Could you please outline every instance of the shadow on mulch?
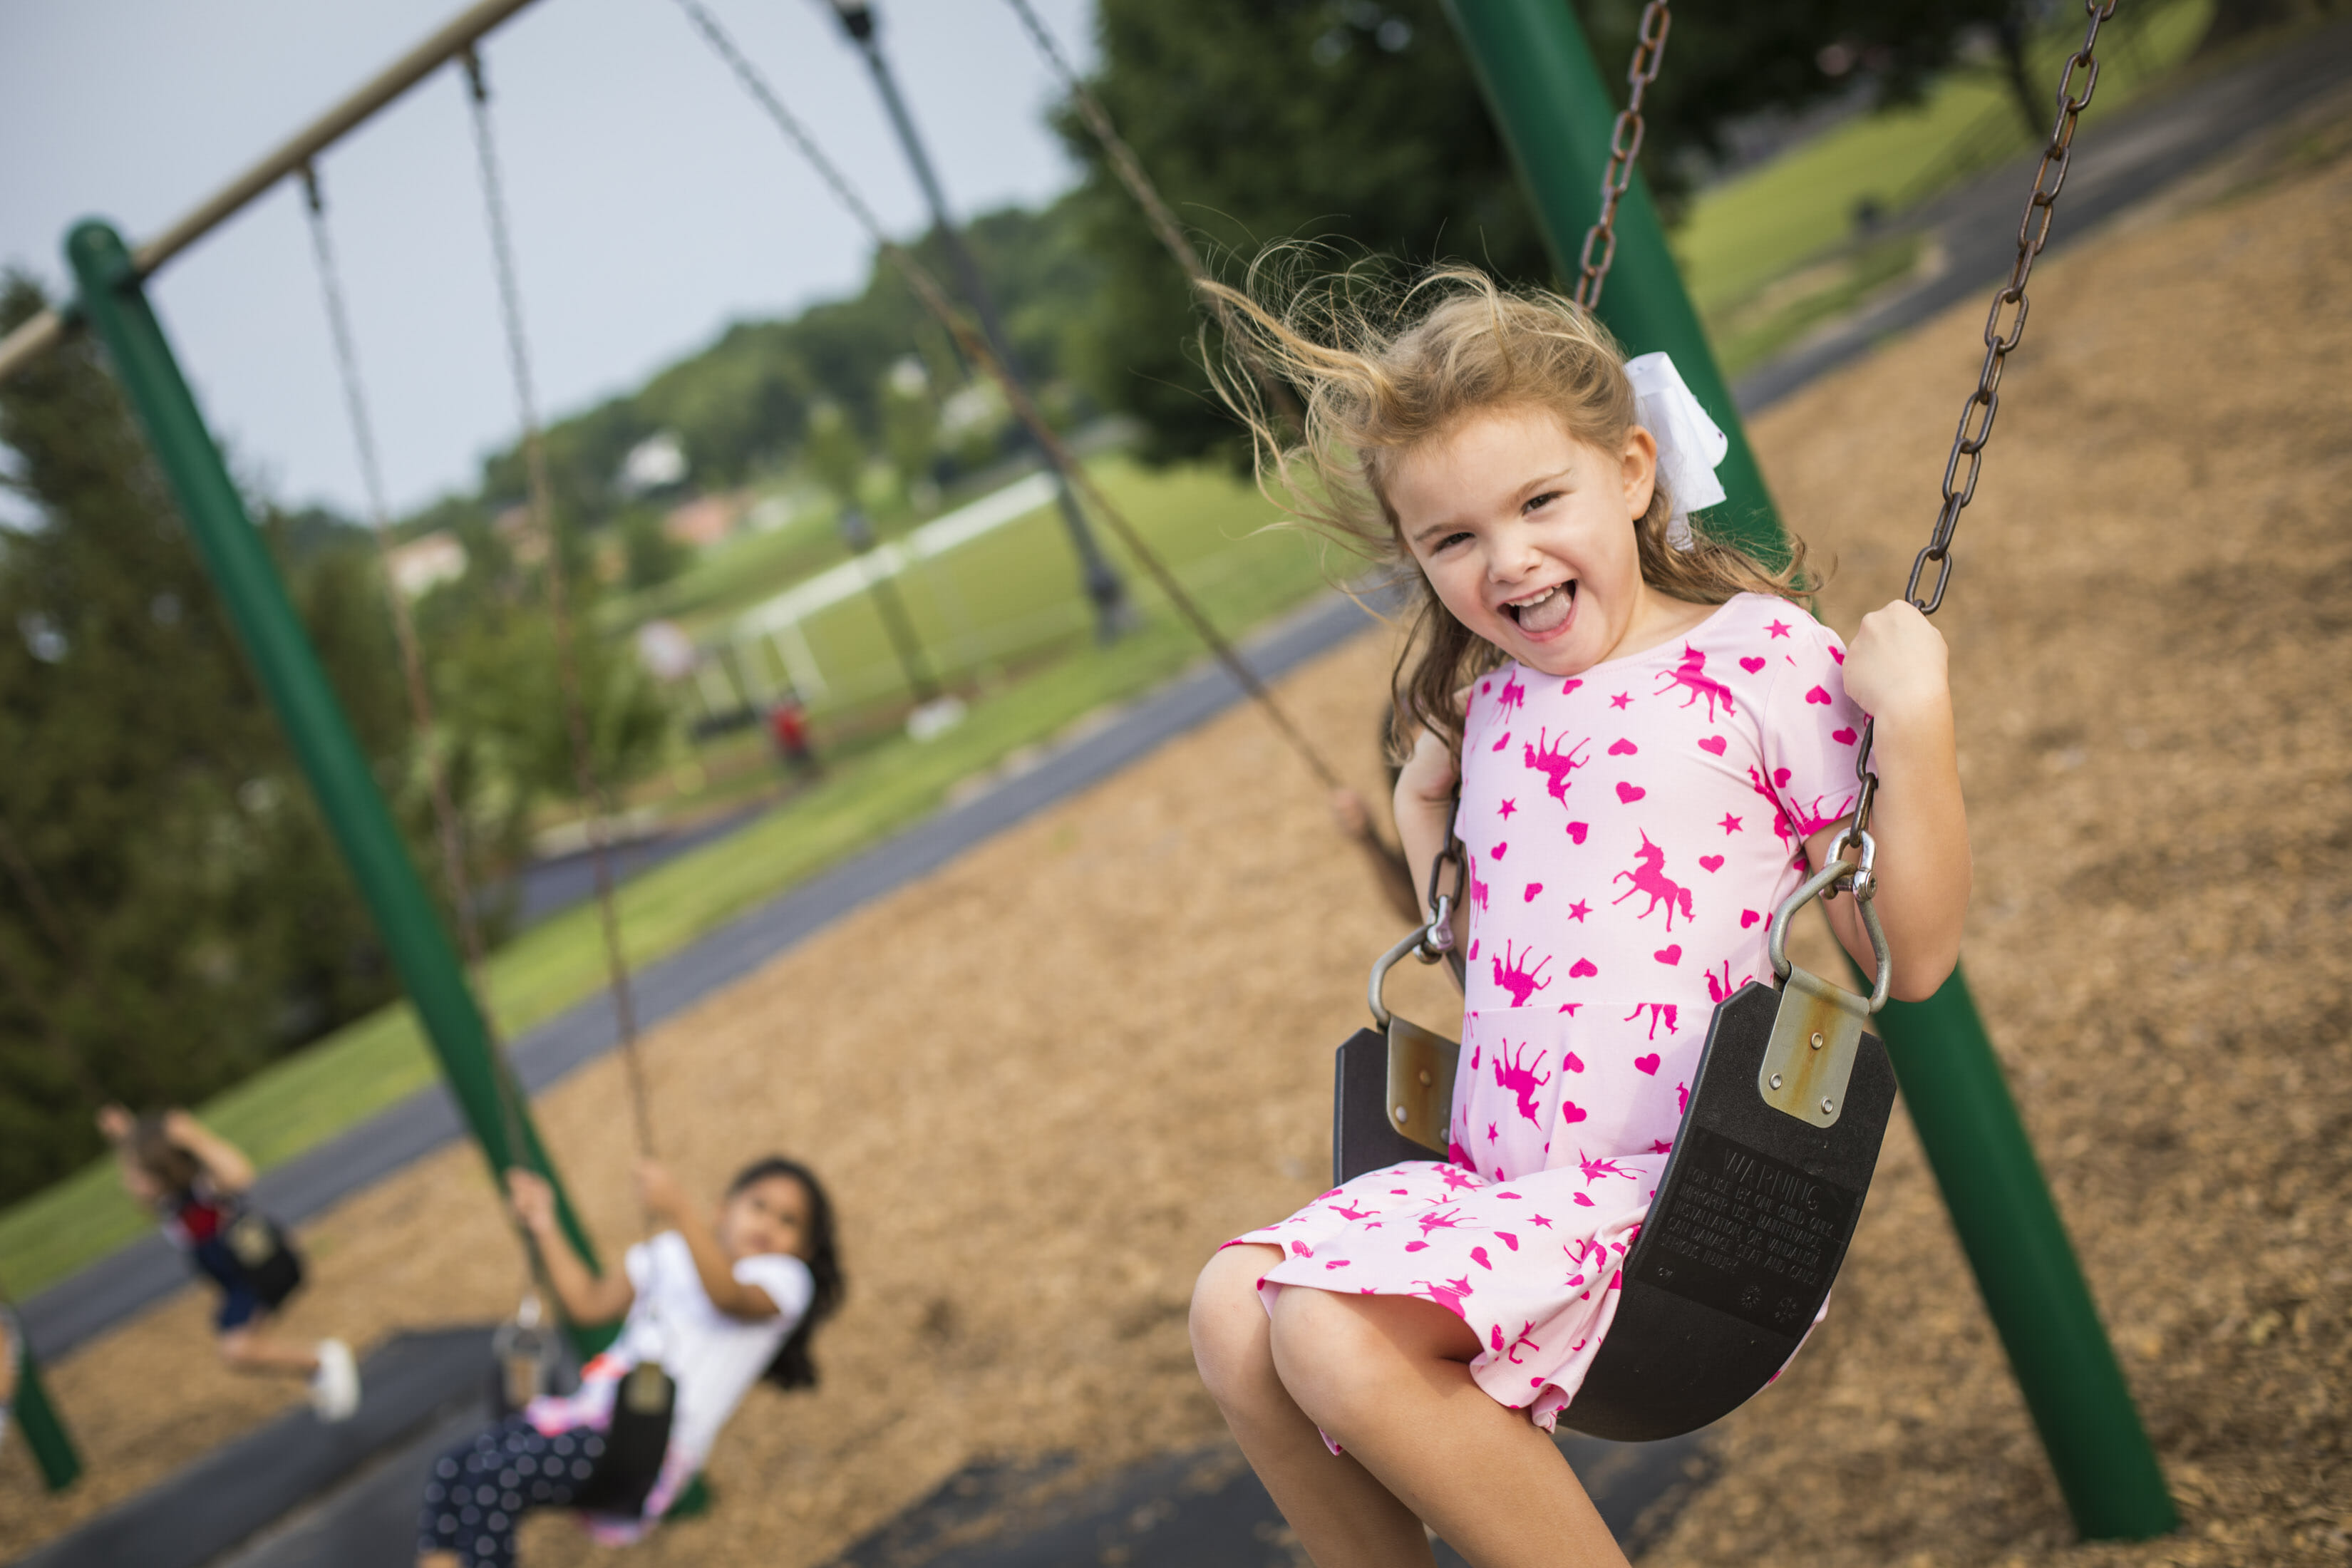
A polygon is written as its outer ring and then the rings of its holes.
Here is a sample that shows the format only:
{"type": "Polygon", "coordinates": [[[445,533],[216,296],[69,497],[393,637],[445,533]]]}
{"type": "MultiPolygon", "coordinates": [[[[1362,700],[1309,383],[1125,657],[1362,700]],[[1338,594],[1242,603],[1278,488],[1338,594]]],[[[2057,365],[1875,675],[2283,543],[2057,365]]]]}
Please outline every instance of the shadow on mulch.
{"type": "MultiPolygon", "coordinates": [[[[1238,1449],[1229,1443],[1160,1458],[1091,1484],[1078,1484],[1073,1456],[1056,1455],[1029,1461],[985,1459],[960,1470],[919,1504],[835,1560],[828,1568],[1186,1568],[1210,1563],[1234,1568],[1307,1568],[1309,1560],[1238,1449]]],[[[1638,1558],[1716,1472],[1699,1435],[1653,1444],[1624,1446],[1562,1433],[1557,1441],[1629,1558],[1638,1558]]],[[[1434,1544],[1439,1568],[1465,1568],[1461,1557],[1440,1542],[1434,1544]]]]}

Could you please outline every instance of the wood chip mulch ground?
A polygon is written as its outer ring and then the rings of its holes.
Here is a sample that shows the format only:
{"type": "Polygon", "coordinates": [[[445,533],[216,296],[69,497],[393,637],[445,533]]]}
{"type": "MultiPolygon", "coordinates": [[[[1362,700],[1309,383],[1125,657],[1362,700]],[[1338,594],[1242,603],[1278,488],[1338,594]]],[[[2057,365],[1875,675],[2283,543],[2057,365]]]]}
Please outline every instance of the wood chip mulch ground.
{"type": "MultiPolygon", "coordinates": [[[[1979,874],[1968,948],[1972,979],[2187,1521],[2179,1535],[2139,1544],[2078,1545],[1907,1126],[1899,1118],[1829,1323],[1787,1378],[1720,1428],[1718,1472],[1645,1561],[1667,1565],[2313,1564],[2352,1561],[2352,166],[2339,117],[2044,263],[1947,608],[1979,874]]],[[[1218,1240],[1311,1197],[1328,1168],[1329,1048],[1357,1023],[1364,967],[1395,932],[1300,768],[1255,712],[1238,710],[825,932],[651,1037],[655,1120],[677,1167],[702,1189],[771,1148],[803,1152],[831,1179],[847,1218],[853,1305],[820,1344],[826,1383],[814,1396],[752,1395],[712,1462],[718,1508],[629,1554],[642,1563],[819,1564],[978,1457],[1078,1454],[1083,1477],[1222,1436],[1191,1367],[1182,1320],[1192,1273],[1218,1240]]],[[[1980,348],[1971,305],[1769,412],[1753,432],[1788,516],[1840,566],[1822,608],[1842,629],[1901,588],[1980,348]]],[[[52,1374],[92,1468],[69,1499],[42,1499],[17,1444],[0,1456],[0,1540],[21,1551],[263,1418],[288,1396],[218,1373],[205,1351],[205,1303],[192,1292],[82,1351],[52,1374]]],[[[346,1204],[308,1232],[317,1278],[291,1326],[372,1341],[402,1326],[494,1318],[513,1305],[519,1266],[471,1150],[452,1150],[346,1204]]],[[[544,1098],[541,1124],[610,1247],[633,1232],[618,1064],[604,1062],[544,1098]]],[[[1283,686],[1300,722],[1370,788],[1386,648],[1368,637],[1283,686]]],[[[608,1562],[560,1518],[529,1531],[532,1563],[608,1562]]],[[[1457,1003],[1426,973],[1402,1009],[1436,1021],[1457,1003]]]]}

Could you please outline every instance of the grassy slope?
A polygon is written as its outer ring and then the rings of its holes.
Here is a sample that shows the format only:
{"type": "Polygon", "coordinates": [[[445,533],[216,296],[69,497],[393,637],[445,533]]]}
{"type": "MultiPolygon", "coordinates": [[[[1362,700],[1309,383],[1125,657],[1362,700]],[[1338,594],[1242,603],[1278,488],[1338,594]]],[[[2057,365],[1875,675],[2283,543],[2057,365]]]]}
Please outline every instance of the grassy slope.
{"type": "MultiPolygon", "coordinates": [[[[1803,264],[1847,244],[1854,235],[1854,210],[1867,197],[1891,216],[1927,198],[1955,179],[2027,150],[2032,142],[2001,85],[1988,70],[1954,73],[1933,86],[1917,106],[1854,118],[1759,168],[1701,193],[1675,237],[1675,250],[1695,300],[1712,324],[1803,264]]],[[[2164,0],[2123,11],[2104,28],[2100,81],[2086,124],[2113,110],[2179,64],[2205,30],[2212,0],[2164,0]]],[[[2063,56],[2079,41],[2080,29],[2067,12],[2068,26],[2044,35],[2036,51],[2035,80],[2054,85],[2063,56]]]]}
{"type": "MultiPolygon", "coordinates": [[[[625,937],[638,963],[676,951],[734,916],[933,811],[955,783],[986,770],[1013,748],[1045,740],[1106,704],[1132,697],[1199,660],[1200,647],[1139,574],[1129,570],[1146,626],[1098,657],[1065,660],[978,703],[964,724],[924,747],[896,737],[842,763],[819,784],[740,834],[635,879],[622,894],[625,937]]],[[[1242,629],[1303,601],[1324,584],[1313,546],[1296,533],[1253,534],[1269,511],[1246,486],[1203,469],[1150,475],[1112,461],[1098,475],[1154,547],[1163,547],[1216,621],[1242,629]]],[[[199,1114],[267,1167],[288,1159],[430,1081],[435,1068],[404,1005],[373,1014],[205,1104],[199,1114]]],[[[0,1214],[0,1274],[18,1294],[32,1292],[139,1234],[145,1223],[101,1164],[0,1214]]],[[[527,931],[491,960],[490,1007],[509,1037],[545,1020],[603,986],[603,963],[591,910],[583,907],[527,931]]],[[[1024,573],[1066,585],[1071,578],[1056,533],[1023,522],[985,542],[1006,542],[975,595],[994,576],[1011,592],[1024,573]]]]}

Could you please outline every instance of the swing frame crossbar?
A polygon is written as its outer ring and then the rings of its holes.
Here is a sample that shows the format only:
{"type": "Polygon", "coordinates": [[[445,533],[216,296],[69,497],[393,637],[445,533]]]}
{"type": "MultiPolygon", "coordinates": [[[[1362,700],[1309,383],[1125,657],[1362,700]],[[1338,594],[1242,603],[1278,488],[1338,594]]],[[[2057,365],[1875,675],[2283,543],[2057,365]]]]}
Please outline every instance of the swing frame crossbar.
{"type": "MultiPolygon", "coordinates": [[[[283,181],[300,174],[311,162],[530,4],[533,0],[478,0],[154,237],[129,250],[129,278],[141,283],[283,181]]],[[[60,344],[79,311],[76,306],[33,315],[0,341],[0,384],[60,344]]]]}

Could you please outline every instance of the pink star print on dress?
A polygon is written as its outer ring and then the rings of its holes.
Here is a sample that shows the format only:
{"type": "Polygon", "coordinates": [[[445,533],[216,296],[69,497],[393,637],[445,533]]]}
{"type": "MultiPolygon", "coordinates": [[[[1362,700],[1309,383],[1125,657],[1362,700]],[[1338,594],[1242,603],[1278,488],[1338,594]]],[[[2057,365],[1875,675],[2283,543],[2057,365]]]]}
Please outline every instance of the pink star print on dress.
{"type": "Polygon", "coordinates": [[[1862,714],[1845,695],[1836,637],[1786,600],[1748,594],[1729,601],[1685,637],[1563,680],[1512,664],[1479,680],[1467,708],[1458,832],[1472,858],[1467,994],[1446,1162],[1414,1162],[1358,1177],[1288,1218],[1235,1239],[1284,1249],[1261,1289],[1267,1299],[1286,1286],[1424,1298],[1463,1317],[1486,1348],[1471,1368],[1485,1391],[1549,1429],[1573,1397],[1615,1311],[1618,1267],[1638,1234],[1677,1131],[1713,1005],[1769,970],[1765,943],[1773,910],[1803,877],[1802,840],[1850,810],[1862,714]]]}

